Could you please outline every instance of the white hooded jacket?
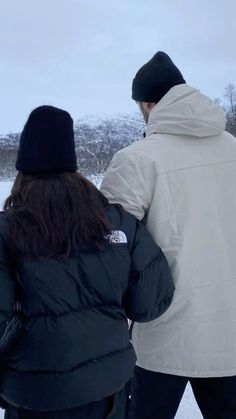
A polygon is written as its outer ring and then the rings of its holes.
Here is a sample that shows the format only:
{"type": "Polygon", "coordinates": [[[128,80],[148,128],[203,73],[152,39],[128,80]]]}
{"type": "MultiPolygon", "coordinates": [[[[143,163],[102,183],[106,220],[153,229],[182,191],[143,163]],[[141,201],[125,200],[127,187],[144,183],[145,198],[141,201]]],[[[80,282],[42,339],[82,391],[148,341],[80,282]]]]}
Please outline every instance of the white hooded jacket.
{"type": "Polygon", "coordinates": [[[224,131],[225,125],[224,113],[216,104],[192,87],[183,84],[173,87],[151,111],[147,127],[146,138],[137,142],[117,153],[114,157],[105,177],[101,190],[112,203],[119,202],[128,211],[140,219],[147,215],[147,227],[164,252],[171,267],[176,286],[176,290],[172,306],[158,319],[146,324],[134,324],[133,341],[138,359],[138,366],[153,371],[189,377],[216,377],[236,375],[236,139],[224,131]]]}

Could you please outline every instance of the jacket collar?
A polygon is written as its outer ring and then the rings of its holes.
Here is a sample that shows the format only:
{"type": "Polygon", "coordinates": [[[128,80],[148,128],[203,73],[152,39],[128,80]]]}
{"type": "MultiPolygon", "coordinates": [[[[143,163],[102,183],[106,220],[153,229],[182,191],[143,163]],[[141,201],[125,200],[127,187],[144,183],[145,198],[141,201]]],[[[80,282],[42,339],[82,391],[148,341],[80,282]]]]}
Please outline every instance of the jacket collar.
{"type": "Polygon", "coordinates": [[[211,99],[204,95],[198,90],[191,87],[185,84],[181,84],[172,88],[151,111],[147,127],[146,135],[149,136],[155,133],[160,134],[187,135],[200,138],[218,135],[224,131],[225,127],[225,117],[223,109],[214,103],[211,99]]]}

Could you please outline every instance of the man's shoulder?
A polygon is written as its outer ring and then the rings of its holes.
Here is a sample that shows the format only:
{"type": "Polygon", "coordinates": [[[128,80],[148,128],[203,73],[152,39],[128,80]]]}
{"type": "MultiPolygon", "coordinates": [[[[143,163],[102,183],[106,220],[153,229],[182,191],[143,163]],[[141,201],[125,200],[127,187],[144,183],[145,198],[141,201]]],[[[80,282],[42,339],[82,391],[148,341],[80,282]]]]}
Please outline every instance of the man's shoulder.
{"type": "Polygon", "coordinates": [[[225,139],[233,143],[233,144],[236,148],[236,137],[227,131],[224,131],[222,135],[224,138],[225,139]]]}
{"type": "Polygon", "coordinates": [[[128,155],[137,152],[145,147],[145,139],[142,139],[135,141],[129,145],[118,151],[116,154],[121,154],[128,155]]]}
{"type": "Polygon", "coordinates": [[[127,160],[131,162],[134,161],[136,162],[140,160],[140,161],[144,162],[146,160],[151,160],[153,156],[152,155],[152,149],[154,144],[153,143],[151,144],[148,139],[144,138],[143,138],[118,151],[115,155],[115,159],[116,158],[127,160]]]}

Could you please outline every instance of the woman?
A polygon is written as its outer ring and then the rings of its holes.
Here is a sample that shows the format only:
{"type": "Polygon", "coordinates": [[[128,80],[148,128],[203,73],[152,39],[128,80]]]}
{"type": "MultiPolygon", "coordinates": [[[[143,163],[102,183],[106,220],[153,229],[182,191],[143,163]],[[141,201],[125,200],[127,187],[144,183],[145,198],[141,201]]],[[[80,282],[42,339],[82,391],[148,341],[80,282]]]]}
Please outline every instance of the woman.
{"type": "Polygon", "coordinates": [[[8,418],[81,419],[124,418],[127,398],[126,384],[130,379],[135,363],[135,354],[130,341],[127,319],[143,322],[149,321],[161,315],[170,305],[173,295],[174,287],[168,265],[160,248],[156,245],[142,225],[120,207],[109,205],[105,197],[87,180],[78,173],[73,132],[73,121],[67,112],[47,105],[33,110],[22,132],[16,166],[18,173],[11,194],[7,200],[0,218],[0,338],[7,343],[7,351],[2,351],[2,370],[0,374],[0,396],[8,418]]]}

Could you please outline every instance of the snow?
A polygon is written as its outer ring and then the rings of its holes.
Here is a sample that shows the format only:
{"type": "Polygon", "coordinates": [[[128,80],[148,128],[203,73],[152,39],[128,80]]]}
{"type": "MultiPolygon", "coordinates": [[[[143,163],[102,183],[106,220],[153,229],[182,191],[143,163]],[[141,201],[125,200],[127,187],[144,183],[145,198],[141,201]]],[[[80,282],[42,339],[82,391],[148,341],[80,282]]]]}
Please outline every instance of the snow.
{"type": "MultiPolygon", "coordinates": [[[[196,403],[190,386],[187,386],[184,396],[175,419],[203,419],[203,418],[200,412],[196,403]]],[[[0,206],[1,208],[3,204],[5,199],[6,199],[10,192],[12,186],[12,182],[8,181],[4,181],[6,182],[0,182],[0,206]]],[[[96,185],[100,185],[101,181],[101,177],[98,176],[91,179],[96,185]]],[[[4,419],[3,411],[0,410],[0,419],[4,419]]]]}

